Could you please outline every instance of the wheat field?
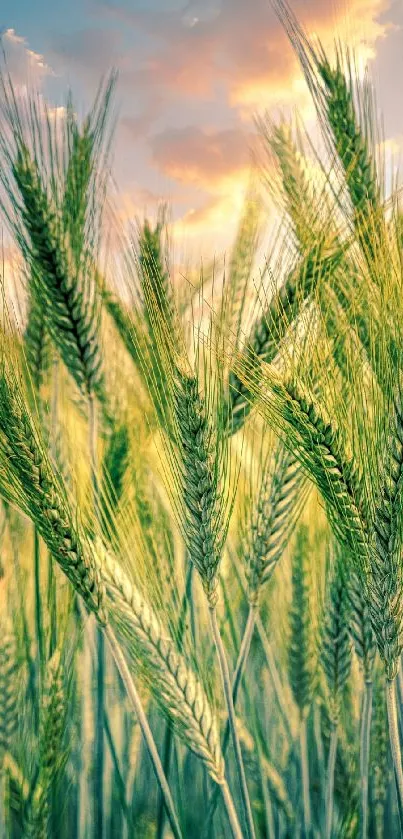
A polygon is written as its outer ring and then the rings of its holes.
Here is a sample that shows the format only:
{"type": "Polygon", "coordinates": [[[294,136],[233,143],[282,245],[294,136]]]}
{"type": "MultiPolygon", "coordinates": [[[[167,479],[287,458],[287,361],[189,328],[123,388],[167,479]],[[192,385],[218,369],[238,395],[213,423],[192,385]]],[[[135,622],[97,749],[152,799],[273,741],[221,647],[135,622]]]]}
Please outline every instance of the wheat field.
{"type": "Polygon", "coordinates": [[[120,222],[112,168],[115,74],[104,80],[89,113],[79,120],[70,94],[59,118],[33,89],[16,87],[3,55],[0,82],[0,209],[4,235],[15,253],[12,275],[3,268],[0,347],[0,838],[125,839],[226,839],[386,839],[403,835],[403,671],[403,216],[397,167],[387,189],[379,113],[369,79],[356,74],[354,55],[340,42],[329,55],[303,31],[290,8],[279,0],[275,7],[302,67],[316,111],[320,144],[310,137],[299,114],[289,121],[258,116],[260,146],[233,244],[223,266],[211,256],[182,275],[173,269],[169,208],[127,226],[120,222]],[[276,222],[269,234],[265,224],[268,202],[275,207],[276,222]]]}

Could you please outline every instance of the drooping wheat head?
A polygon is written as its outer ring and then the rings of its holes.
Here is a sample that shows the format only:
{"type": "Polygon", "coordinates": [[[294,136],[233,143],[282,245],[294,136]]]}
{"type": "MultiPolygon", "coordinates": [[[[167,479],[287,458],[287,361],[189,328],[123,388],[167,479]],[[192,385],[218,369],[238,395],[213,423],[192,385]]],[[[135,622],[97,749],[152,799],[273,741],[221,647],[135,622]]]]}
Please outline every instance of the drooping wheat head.
{"type": "Polygon", "coordinates": [[[111,555],[107,555],[102,565],[107,591],[113,602],[111,619],[116,622],[127,642],[127,649],[142,670],[158,703],[188,747],[202,759],[211,777],[219,784],[223,780],[224,766],[221,752],[217,722],[209,701],[200,680],[177,649],[174,641],[154,610],[111,555]]]}
{"type": "Polygon", "coordinates": [[[75,589],[83,598],[88,608],[96,614],[100,620],[104,620],[103,601],[103,590],[97,561],[89,544],[86,540],[72,511],[65,491],[49,460],[26,404],[17,380],[7,367],[3,357],[0,381],[0,479],[2,495],[14,503],[32,520],[53,556],[73,585],[75,589]]]}

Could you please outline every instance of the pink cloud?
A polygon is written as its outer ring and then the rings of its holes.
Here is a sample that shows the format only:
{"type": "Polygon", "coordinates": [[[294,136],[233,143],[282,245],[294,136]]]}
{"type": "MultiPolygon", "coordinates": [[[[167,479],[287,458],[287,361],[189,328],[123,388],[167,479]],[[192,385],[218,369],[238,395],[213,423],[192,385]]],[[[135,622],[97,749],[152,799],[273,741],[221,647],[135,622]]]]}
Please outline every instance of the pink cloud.
{"type": "MultiPolygon", "coordinates": [[[[249,89],[253,93],[259,86],[264,91],[284,88],[289,81],[300,75],[299,66],[282,28],[268,0],[232,0],[210,1],[188,3],[185,12],[132,12],[121,7],[105,4],[104,9],[153,41],[153,46],[149,53],[132,72],[130,77],[150,87],[158,86],[176,96],[183,94],[210,99],[218,85],[225,85],[230,103],[245,103],[249,89]]],[[[390,0],[347,0],[341,4],[319,0],[292,0],[292,7],[309,32],[315,32],[324,40],[333,40],[339,27],[344,27],[346,34],[355,43],[363,42],[370,47],[387,32],[387,25],[379,21],[380,15],[390,6],[390,0]]]]}
{"type": "Polygon", "coordinates": [[[212,184],[225,180],[241,170],[249,169],[251,159],[251,150],[256,140],[256,135],[247,133],[239,129],[231,129],[220,131],[209,131],[193,126],[182,129],[171,129],[154,136],[151,145],[154,164],[165,174],[180,181],[193,183],[211,188],[212,184]]]}

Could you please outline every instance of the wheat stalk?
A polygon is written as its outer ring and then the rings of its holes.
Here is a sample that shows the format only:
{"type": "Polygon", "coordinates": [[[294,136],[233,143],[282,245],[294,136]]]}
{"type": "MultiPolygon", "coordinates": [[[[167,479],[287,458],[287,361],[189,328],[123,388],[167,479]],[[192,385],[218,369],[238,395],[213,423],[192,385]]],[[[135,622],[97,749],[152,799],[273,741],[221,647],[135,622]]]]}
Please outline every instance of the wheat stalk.
{"type": "Polygon", "coordinates": [[[310,793],[309,759],[307,744],[307,717],[314,693],[315,685],[316,668],[314,636],[312,630],[312,616],[310,603],[309,566],[309,540],[307,528],[301,525],[298,530],[292,561],[292,601],[290,613],[290,636],[288,650],[288,666],[289,680],[293,696],[298,708],[300,717],[300,749],[303,791],[304,813],[304,823],[306,835],[310,836],[312,828],[312,819],[310,793]]]}
{"type": "Polygon", "coordinates": [[[384,834],[384,822],[385,804],[387,795],[388,777],[388,724],[385,694],[385,679],[383,674],[378,668],[374,686],[374,701],[371,737],[371,765],[373,789],[373,801],[375,824],[375,833],[376,839],[381,839],[384,834]]]}
{"type": "Polygon", "coordinates": [[[368,602],[363,589],[362,581],[356,571],[352,568],[350,572],[350,577],[348,586],[350,601],[350,631],[356,652],[362,665],[364,676],[364,694],[361,718],[360,751],[361,805],[361,834],[364,839],[368,834],[368,785],[370,746],[370,736],[372,712],[372,700],[373,686],[372,681],[376,647],[374,635],[372,627],[368,602]]]}

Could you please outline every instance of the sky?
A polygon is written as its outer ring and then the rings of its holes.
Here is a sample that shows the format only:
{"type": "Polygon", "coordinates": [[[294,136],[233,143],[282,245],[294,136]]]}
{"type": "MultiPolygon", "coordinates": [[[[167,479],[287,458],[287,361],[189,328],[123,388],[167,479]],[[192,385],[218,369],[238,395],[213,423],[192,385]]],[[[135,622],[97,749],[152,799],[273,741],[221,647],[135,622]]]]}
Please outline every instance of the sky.
{"type": "MultiPolygon", "coordinates": [[[[77,111],[83,114],[90,105],[102,77],[115,67],[119,76],[115,93],[116,131],[114,142],[113,169],[118,187],[118,203],[122,219],[153,213],[160,200],[169,202],[175,233],[187,249],[205,257],[229,244],[234,233],[250,172],[251,156],[257,142],[255,117],[267,111],[275,118],[292,114],[297,109],[309,127],[315,116],[298,64],[269,0],[72,0],[68,4],[54,0],[2,0],[0,24],[9,64],[15,80],[34,79],[55,106],[62,106],[70,86],[77,111]]],[[[311,36],[318,36],[326,46],[339,36],[355,48],[360,68],[368,64],[383,117],[385,140],[398,153],[403,141],[403,108],[398,107],[403,71],[403,0],[291,0],[291,6],[311,36]]]]}

